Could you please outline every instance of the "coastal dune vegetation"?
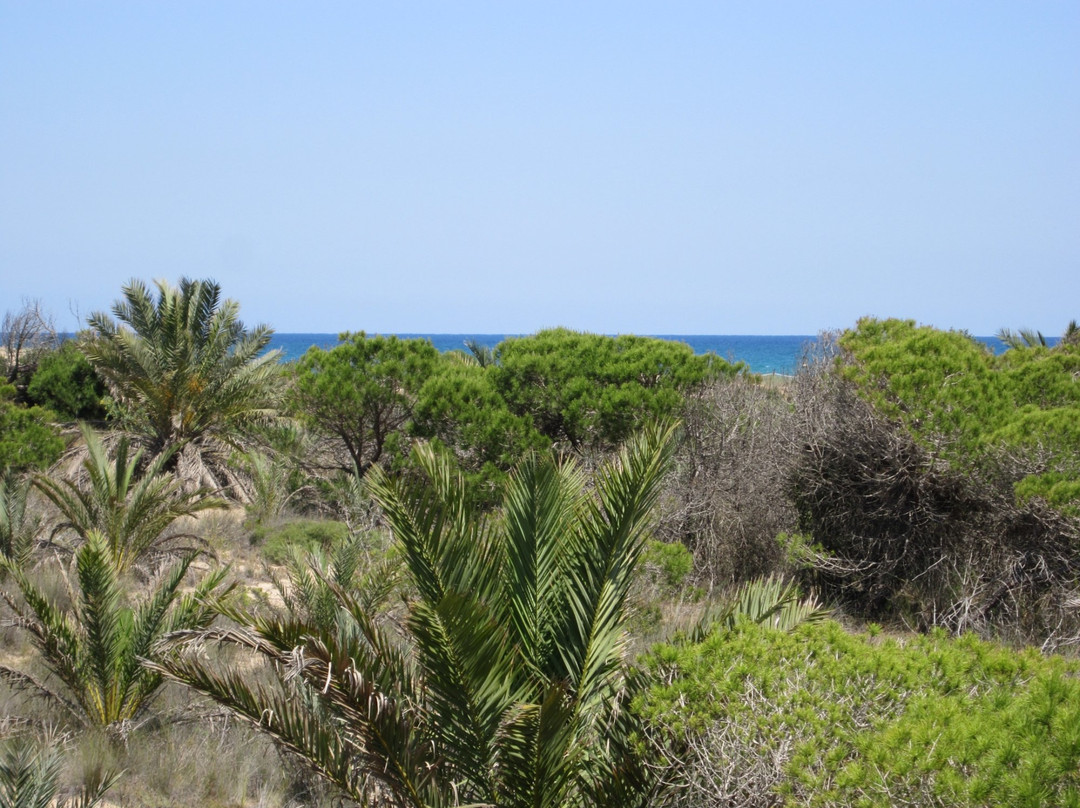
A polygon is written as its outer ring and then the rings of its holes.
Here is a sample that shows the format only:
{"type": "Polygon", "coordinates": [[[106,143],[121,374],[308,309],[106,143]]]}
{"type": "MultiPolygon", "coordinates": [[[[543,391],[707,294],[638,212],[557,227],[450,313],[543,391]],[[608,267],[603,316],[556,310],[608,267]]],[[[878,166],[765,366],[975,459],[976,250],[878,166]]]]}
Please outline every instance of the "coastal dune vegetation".
{"type": "Polygon", "coordinates": [[[560,328],[440,354],[428,341],[352,332],[289,363],[269,349],[270,327],[249,327],[212,279],[127,283],[110,312],[92,314],[79,334],[63,339],[38,303],[26,302],[3,317],[0,358],[0,805],[9,806],[594,806],[1080,806],[1080,329],[1071,322],[1059,340],[1003,328],[999,355],[968,335],[897,319],[864,319],[809,346],[794,376],[766,381],[744,366],[664,339],[588,334],[560,328]]]}

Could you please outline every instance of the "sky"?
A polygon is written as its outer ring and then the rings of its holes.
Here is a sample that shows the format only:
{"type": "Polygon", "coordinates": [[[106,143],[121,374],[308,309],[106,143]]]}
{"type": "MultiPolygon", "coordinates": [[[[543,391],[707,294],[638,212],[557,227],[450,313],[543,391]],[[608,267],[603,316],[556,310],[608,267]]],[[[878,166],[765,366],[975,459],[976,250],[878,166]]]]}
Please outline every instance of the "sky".
{"type": "Polygon", "coordinates": [[[853,325],[859,316],[901,317],[982,335],[1025,326],[1058,335],[1080,312],[1080,3],[936,0],[892,2],[467,2],[67,2],[0,0],[0,312],[38,298],[63,330],[76,330],[90,312],[109,309],[129,279],[215,278],[245,319],[286,332],[528,333],[555,325],[608,334],[805,334],[853,325]]]}

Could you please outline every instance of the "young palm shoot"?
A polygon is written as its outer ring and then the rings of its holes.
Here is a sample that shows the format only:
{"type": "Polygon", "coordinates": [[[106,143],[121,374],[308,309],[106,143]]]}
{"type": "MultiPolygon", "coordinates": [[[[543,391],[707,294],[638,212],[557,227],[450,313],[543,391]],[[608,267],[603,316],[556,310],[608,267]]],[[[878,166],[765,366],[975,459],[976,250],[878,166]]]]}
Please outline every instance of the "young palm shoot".
{"type": "Polygon", "coordinates": [[[154,644],[164,635],[177,630],[206,628],[215,617],[214,605],[233,588],[222,586],[226,570],[220,569],[206,575],[184,594],[180,588],[198,553],[191,552],[165,570],[141,599],[129,605],[111,545],[102,534],[91,531],[73,558],[66,606],[57,601],[23,571],[2,560],[18,590],[19,598],[5,592],[0,594],[15,614],[14,624],[27,632],[50,675],[44,682],[13,668],[0,665],[0,679],[44,698],[77,724],[118,732],[141,715],[162,682],[161,675],[142,666],[141,659],[152,656],[154,644]]]}
{"type": "Polygon", "coordinates": [[[230,611],[239,628],[174,635],[155,669],[210,696],[262,728],[361,803],[422,808],[457,805],[633,808],[649,804],[653,780],[631,744],[636,727],[627,707],[636,687],[625,658],[628,591],[645,543],[650,514],[671,455],[673,425],[649,427],[598,474],[591,488],[575,463],[535,457],[517,470],[504,493],[501,517],[474,512],[461,476],[444,456],[425,447],[417,450],[422,476],[393,479],[377,468],[369,472],[368,488],[381,506],[402,554],[412,592],[403,637],[396,636],[348,590],[334,585],[338,616],[333,626],[294,613],[270,618],[230,611]],[[208,659],[204,651],[210,641],[249,650],[268,664],[255,675],[208,659]]]}
{"type": "Polygon", "coordinates": [[[53,532],[71,528],[84,542],[93,531],[99,533],[109,545],[113,560],[120,571],[127,571],[141,558],[163,548],[175,547],[178,542],[196,539],[192,534],[167,534],[168,529],[179,519],[209,509],[223,507],[224,501],[208,496],[205,491],[185,492],[177,478],[163,470],[169,459],[167,454],[158,455],[140,475],[138,470],[143,451],[132,452],[129,439],[125,436],[117,442],[114,457],[110,459],[101,438],[90,428],[82,424],[81,430],[88,454],[82,465],[86,478],[85,485],[69,479],[58,481],[43,475],[35,476],[34,484],[62,513],[64,520],[53,532]]]}

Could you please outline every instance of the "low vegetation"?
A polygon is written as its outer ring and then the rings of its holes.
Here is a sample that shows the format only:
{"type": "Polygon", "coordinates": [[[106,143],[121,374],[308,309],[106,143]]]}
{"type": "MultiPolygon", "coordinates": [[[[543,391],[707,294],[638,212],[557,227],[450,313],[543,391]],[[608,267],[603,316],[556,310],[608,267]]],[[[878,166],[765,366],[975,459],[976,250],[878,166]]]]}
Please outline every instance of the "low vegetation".
{"type": "Polygon", "coordinates": [[[441,355],[426,341],[352,333],[287,365],[266,350],[270,328],[247,329],[212,280],[127,284],[111,314],[93,314],[84,333],[65,341],[33,301],[2,320],[0,364],[0,637],[0,801],[18,805],[465,806],[1080,805],[1080,465],[1080,331],[1072,323],[1061,340],[1003,329],[1007,350],[997,356],[971,337],[898,320],[863,320],[844,334],[825,335],[794,377],[767,384],[745,368],[664,340],[584,334],[561,328],[441,355]]]}
{"type": "Polygon", "coordinates": [[[636,705],[654,729],[650,740],[667,761],[666,775],[674,787],[671,804],[683,806],[758,806],[797,805],[1072,806],[1080,804],[1080,669],[1076,662],[1030,650],[1019,652],[979,640],[970,634],[954,640],[939,629],[928,635],[889,636],[873,625],[868,633],[853,634],[834,621],[804,624],[788,632],[750,622],[715,631],[701,643],[658,646],[645,661],[658,683],[636,705]]]}

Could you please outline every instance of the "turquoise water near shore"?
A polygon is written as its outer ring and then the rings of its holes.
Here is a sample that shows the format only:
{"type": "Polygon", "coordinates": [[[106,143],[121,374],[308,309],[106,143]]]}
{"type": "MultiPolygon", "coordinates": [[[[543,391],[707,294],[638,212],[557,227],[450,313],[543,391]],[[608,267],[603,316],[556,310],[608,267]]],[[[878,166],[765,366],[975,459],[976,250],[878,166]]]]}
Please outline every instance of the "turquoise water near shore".
{"type": "MultiPolygon", "coordinates": [[[[745,362],[753,372],[763,374],[793,374],[807,346],[817,340],[814,335],[649,335],[664,339],[687,343],[697,354],[712,352],[727,360],[745,362]]],[[[280,333],[274,335],[270,347],[282,349],[284,362],[298,359],[311,346],[330,348],[338,343],[338,335],[326,333],[280,333]]],[[[399,333],[400,338],[426,338],[440,351],[463,349],[467,340],[474,340],[481,345],[493,347],[511,334],[425,334],[399,333]]],[[[995,337],[979,337],[997,352],[1004,348],[995,337]]]]}

